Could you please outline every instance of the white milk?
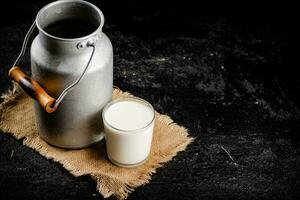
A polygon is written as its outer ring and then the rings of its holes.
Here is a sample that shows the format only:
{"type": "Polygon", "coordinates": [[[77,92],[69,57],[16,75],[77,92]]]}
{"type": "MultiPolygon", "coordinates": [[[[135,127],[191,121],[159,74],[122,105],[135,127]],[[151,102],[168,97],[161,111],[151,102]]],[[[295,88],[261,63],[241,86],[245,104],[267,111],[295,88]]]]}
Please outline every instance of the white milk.
{"type": "Polygon", "coordinates": [[[106,141],[107,152],[108,156],[112,162],[120,166],[129,167],[135,166],[140,164],[144,162],[150,153],[153,129],[154,125],[154,117],[155,113],[151,105],[147,102],[141,99],[137,98],[123,98],[125,99],[116,100],[107,105],[104,109],[103,113],[104,125],[104,129],[106,141]]]}
{"type": "Polygon", "coordinates": [[[146,126],[152,121],[153,117],[153,112],[150,107],[139,102],[133,101],[122,101],[112,105],[106,110],[105,115],[106,122],[113,127],[126,131],[140,129],[146,126]]]}

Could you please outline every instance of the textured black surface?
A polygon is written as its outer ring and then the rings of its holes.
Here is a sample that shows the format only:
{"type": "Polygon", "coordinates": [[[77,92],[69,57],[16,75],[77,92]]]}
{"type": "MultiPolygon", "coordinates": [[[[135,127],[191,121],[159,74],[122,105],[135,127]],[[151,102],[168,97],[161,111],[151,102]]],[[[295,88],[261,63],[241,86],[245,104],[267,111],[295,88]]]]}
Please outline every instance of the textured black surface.
{"type": "MultiPolygon", "coordinates": [[[[137,189],[128,199],[209,199],[213,198],[232,199],[299,199],[299,124],[300,120],[299,103],[300,82],[296,70],[299,64],[291,62],[299,57],[299,48],[292,48],[300,45],[296,30],[291,29],[299,24],[292,5],[288,7],[284,4],[271,5],[253,1],[232,4],[214,2],[197,5],[188,1],[177,3],[170,2],[163,5],[162,2],[108,2],[92,1],[100,7],[106,17],[104,31],[112,41],[114,48],[114,83],[122,89],[130,92],[151,102],[157,111],[170,115],[179,124],[189,129],[190,134],[196,138],[195,142],[157,172],[150,183],[137,189]],[[224,149],[228,150],[236,163],[232,161],[224,149]]],[[[102,197],[95,191],[95,183],[88,177],[74,178],[58,164],[44,158],[34,151],[23,146],[21,141],[17,141],[8,135],[0,134],[0,199],[98,199],[102,197]]],[[[6,75],[10,66],[18,54],[24,35],[38,11],[46,2],[32,1],[25,3],[1,4],[0,53],[0,88],[1,94],[9,88],[9,81],[6,75]],[[11,11],[6,15],[5,10],[11,11]]],[[[28,52],[24,62],[25,69],[30,69],[28,52]]]]}

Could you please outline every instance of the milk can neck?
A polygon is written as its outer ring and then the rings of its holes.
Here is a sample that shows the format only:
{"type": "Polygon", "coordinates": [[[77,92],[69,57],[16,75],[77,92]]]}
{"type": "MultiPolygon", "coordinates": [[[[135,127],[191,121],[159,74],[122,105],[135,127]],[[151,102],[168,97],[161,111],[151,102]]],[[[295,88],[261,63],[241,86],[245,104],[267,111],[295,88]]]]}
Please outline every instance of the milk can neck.
{"type": "Polygon", "coordinates": [[[101,11],[97,7],[90,3],[86,1],[78,0],[58,0],[60,1],[55,1],[47,5],[40,10],[36,17],[36,25],[39,30],[39,38],[40,42],[49,52],[57,54],[74,54],[79,53],[85,50],[87,48],[78,48],[79,43],[86,43],[91,40],[93,41],[100,37],[104,23],[104,17],[101,11]]]}
{"type": "Polygon", "coordinates": [[[56,38],[50,37],[42,32],[40,30],[39,35],[39,39],[42,46],[49,52],[55,54],[78,54],[83,52],[87,49],[82,47],[84,47],[89,43],[93,43],[101,37],[101,31],[98,32],[88,36],[89,37],[84,37],[73,39],[56,38]]]}

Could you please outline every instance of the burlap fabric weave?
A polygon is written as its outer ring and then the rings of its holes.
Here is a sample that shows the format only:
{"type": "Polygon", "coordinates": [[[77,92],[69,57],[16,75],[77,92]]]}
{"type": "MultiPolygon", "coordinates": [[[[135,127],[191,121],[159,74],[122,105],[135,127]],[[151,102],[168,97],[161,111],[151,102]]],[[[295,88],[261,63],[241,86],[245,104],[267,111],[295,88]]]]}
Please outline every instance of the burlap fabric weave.
{"type": "MultiPolygon", "coordinates": [[[[108,197],[114,194],[118,199],[123,199],[127,198],[129,193],[133,191],[136,187],[149,183],[152,174],[166,162],[171,160],[179,151],[183,151],[192,140],[188,135],[187,130],[183,127],[179,126],[175,123],[168,116],[157,113],[151,150],[149,158],[143,165],[133,168],[120,168],[110,163],[106,155],[105,145],[99,144],[89,148],[78,150],[68,150],[54,147],[48,144],[38,136],[35,124],[35,118],[32,106],[33,101],[19,89],[13,88],[1,97],[5,99],[0,105],[0,130],[6,133],[11,134],[17,139],[23,139],[23,144],[35,150],[43,156],[54,161],[58,162],[74,176],[90,175],[97,183],[97,191],[103,195],[103,197],[108,197]]],[[[123,97],[131,95],[118,89],[114,89],[113,94],[113,98],[123,97]]]]}

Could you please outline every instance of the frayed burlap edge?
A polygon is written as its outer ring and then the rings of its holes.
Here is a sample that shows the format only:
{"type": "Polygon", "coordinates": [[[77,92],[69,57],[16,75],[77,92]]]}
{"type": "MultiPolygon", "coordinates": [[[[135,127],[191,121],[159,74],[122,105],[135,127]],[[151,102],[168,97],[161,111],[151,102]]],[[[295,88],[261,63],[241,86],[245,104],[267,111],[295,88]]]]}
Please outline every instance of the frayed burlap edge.
{"type": "MultiPolygon", "coordinates": [[[[133,182],[130,182],[126,184],[116,179],[114,179],[103,174],[88,174],[96,181],[97,187],[97,191],[103,195],[103,197],[107,198],[113,195],[120,199],[126,199],[129,193],[133,192],[136,187],[149,183],[151,179],[151,175],[155,173],[158,168],[163,166],[163,164],[169,161],[181,151],[184,151],[189,144],[195,139],[188,136],[187,129],[174,123],[172,119],[168,116],[157,113],[157,120],[167,125],[169,129],[173,132],[177,132],[186,138],[183,141],[169,152],[160,156],[159,162],[153,162],[145,173],[141,173],[138,179],[133,182]]],[[[43,156],[54,161],[59,163],[72,174],[75,176],[79,176],[86,175],[79,169],[77,169],[65,160],[56,158],[51,155],[48,151],[46,147],[35,142],[37,140],[27,140],[27,138],[11,132],[9,127],[5,124],[3,119],[5,118],[4,114],[9,105],[13,105],[15,101],[19,95],[24,95],[22,90],[14,84],[12,88],[5,93],[0,96],[4,99],[0,106],[0,129],[5,133],[10,133],[17,139],[23,139],[23,144],[39,152],[43,156]]],[[[114,96],[134,96],[129,93],[121,91],[119,88],[114,88],[114,96]]]]}

